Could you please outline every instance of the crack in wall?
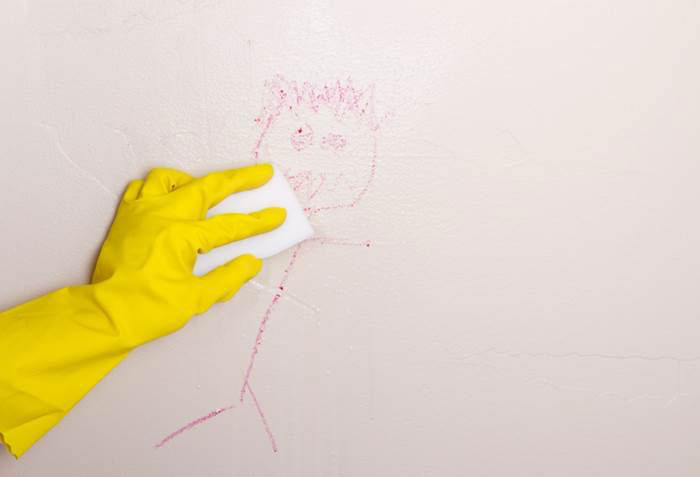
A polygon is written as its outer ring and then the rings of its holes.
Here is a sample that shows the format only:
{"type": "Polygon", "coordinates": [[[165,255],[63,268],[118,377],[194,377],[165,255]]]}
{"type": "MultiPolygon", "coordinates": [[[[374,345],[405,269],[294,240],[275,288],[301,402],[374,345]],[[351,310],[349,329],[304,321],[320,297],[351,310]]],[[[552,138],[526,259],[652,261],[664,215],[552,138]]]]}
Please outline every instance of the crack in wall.
{"type": "Polygon", "coordinates": [[[287,291],[276,288],[271,287],[260,282],[252,278],[249,282],[250,283],[257,288],[267,292],[273,296],[279,294],[283,298],[288,300],[300,307],[312,312],[316,314],[320,313],[320,309],[300,299],[294,295],[287,291]]]}
{"type": "Polygon", "coordinates": [[[134,161],[137,157],[130,139],[124,131],[118,128],[105,124],[106,127],[111,130],[124,139],[126,146],[131,156],[134,161]]]}
{"type": "Polygon", "coordinates": [[[668,355],[621,354],[591,353],[574,351],[557,353],[547,352],[519,352],[504,350],[500,350],[496,348],[491,348],[478,354],[484,354],[491,353],[500,355],[504,355],[515,358],[522,357],[562,359],[571,358],[593,358],[613,360],[633,360],[656,361],[665,361],[686,362],[700,361],[700,357],[687,357],[668,355]]]}
{"type": "Polygon", "coordinates": [[[118,195],[112,191],[102,182],[99,179],[76,163],[70,156],[62,145],[60,134],[57,127],[44,123],[35,123],[45,129],[52,138],[55,146],[61,156],[70,164],[84,176],[96,184],[103,190],[113,197],[118,198],[118,195]]]}
{"type": "Polygon", "coordinates": [[[468,364],[484,368],[490,369],[503,378],[510,379],[516,379],[526,384],[537,386],[546,387],[557,391],[583,393],[588,394],[595,399],[601,399],[607,397],[618,398],[627,404],[637,401],[644,400],[662,401],[664,407],[669,407],[684,398],[693,398],[699,396],[700,392],[680,392],[677,385],[675,390],[666,394],[656,393],[644,393],[636,394],[619,391],[605,390],[601,391],[589,386],[586,386],[558,383],[544,377],[535,375],[523,375],[517,370],[511,370],[485,362],[480,361],[470,360],[468,364]]]}

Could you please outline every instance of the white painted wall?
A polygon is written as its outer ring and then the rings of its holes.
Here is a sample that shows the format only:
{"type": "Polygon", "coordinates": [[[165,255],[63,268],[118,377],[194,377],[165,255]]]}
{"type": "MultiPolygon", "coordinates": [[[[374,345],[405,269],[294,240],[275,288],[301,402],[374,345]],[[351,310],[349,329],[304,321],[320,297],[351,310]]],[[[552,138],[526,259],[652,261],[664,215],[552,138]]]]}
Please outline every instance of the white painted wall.
{"type": "Polygon", "coordinates": [[[698,292],[700,269],[699,8],[698,1],[516,1],[391,2],[130,0],[126,1],[10,0],[0,6],[1,47],[0,307],[5,308],[61,286],[85,281],[124,184],[155,166],[172,166],[197,174],[250,159],[254,149],[306,179],[299,192],[312,208],[354,202],[354,208],[320,210],[311,218],[324,239],[302,246],[268,323],[250,381],[280,451],[274,453],[251,397],[237,401],[257,328],[292,257],[290,252],[267,262],[264,272],[232,301],[195,320],[182,331],[137,350],[19,462],[0,454],[0,475],[5,476],[456,476],[696,476],[700,470],[700,333],[698,292]],[[334,103],[277,115],[266,134],[256,118],[270,109],[278,85],[348,86],[348,79],[372,112],[337,114],[334,103]],[[155,444],[190,421],[231,404],[236,406],[155,448],[155,444]],[[307,148],[297,152],[292,131],[308,124],[315,134],[307,148]]]}

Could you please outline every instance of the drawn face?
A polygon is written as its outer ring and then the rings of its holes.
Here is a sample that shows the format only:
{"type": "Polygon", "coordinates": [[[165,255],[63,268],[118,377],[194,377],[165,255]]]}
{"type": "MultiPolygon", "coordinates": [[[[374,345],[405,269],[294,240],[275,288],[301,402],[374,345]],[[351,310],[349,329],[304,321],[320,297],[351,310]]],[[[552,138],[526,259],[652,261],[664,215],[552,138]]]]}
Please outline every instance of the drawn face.
{"type": "Polygon", "coordinates": [[[274,162],[280,165],[306,209],[313,213],[354,206],[363,196],[374,176],[376,165],[376,140],[378,125],[374,108],[373,88],[358,89],[350,81],[319,85],[308,83],[298,84],[277,75],[273,80],[267,82],[262,111],[256,121],[260,127],[260,135],[253,152],[256,161],[274,162]]]}

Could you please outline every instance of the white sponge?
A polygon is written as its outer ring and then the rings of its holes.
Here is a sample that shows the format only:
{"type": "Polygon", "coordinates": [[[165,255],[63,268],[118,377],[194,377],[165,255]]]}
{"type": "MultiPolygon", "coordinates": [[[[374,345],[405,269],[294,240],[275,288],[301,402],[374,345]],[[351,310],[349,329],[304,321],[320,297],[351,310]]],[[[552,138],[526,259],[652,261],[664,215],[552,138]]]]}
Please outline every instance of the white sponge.
{"type": "Polygon", "coordinates": [[[208,211],[207,217],[225,213],[249,213],[269,207],[284,207],[287,213],[285,222],[275,230],[216,248],[198,257],[194,269],[194,274],[200,276],[225,263],[241,255],[248,253],[252,254],[259,258],[268,258],[281,252],[313,236],[313,230],[302,207],[284,176],[277,166],[273,165],[274,173],[272,178],[263,186],[253,190],[235,193],[208,211]]]}

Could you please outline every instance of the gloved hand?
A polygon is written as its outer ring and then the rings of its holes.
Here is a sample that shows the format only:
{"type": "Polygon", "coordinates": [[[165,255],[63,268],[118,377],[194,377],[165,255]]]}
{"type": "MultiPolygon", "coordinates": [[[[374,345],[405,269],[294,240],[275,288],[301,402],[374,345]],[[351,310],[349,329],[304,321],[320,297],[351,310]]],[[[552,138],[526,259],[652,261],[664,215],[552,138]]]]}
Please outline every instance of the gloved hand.
{"type": "Polygon", "coordinates": [[[223,214],[205,220],[207,210],[233,193],[258,187],[267,182],[272,175],[272,169],[268,164],[217,173],[195,180],[185,173],[170,169],[154,169],[144,181],[133,181],[128,187],[98,258],[92,282],[102,284],[94,295],[110,316],[121,318],[119,331],[125,344],[132,347],[179,329],[192,316],[203,312],[216,302],[229,299],[248,280],[259,272],[262,262],[251,255],[244,255],[202,277],[191,275],[198,252],[205,253],[216,247],[274,229],[285,220],[285,210],[277,208],[266,209],[252,214],[223,214]]]}
{"type": "Polygon", "coordinates": [[[192,271],[198,252],[205,253],[214,247],[272,230],[284,222],[285,209],[272,208],[249,214],[225,214],[206,219],[207,210],[232,193],[262,186],[272,175],[272,168],[266,164],[210,174],[198,180],[172,169],[154,169],[146,179],[129,183],[98,259],[91,284],[65,288],[0,313],[0,439],[15,457],[19,457],[65,415],[91,388],[135,347],[181,328],[193,315],[202,313],[215,303],[229,299],[248,280],[257,274],[262,261],[250,255],[241,256],[202,277],[193,276],[192,271]]]}

